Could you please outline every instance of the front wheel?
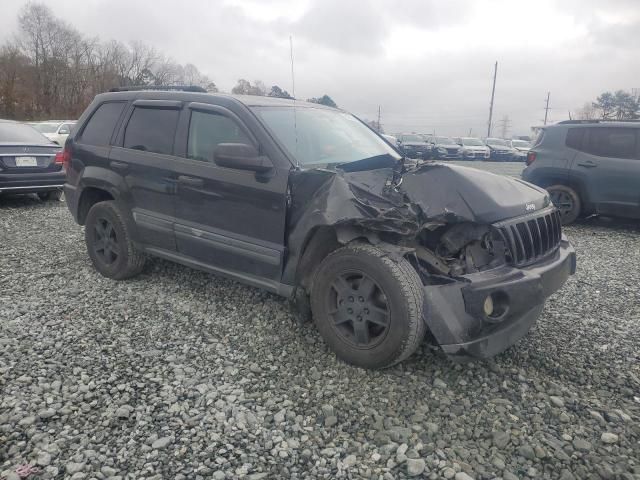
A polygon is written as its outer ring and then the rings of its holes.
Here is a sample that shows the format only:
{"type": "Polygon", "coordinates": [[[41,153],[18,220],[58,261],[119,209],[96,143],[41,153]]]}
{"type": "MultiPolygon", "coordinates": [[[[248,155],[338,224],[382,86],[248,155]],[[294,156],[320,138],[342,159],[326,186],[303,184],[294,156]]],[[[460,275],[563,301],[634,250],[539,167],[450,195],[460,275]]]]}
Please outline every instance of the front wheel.
{"type": "Polygon", "coordinates": [[[563,225],[569,224],[575,221],[579,217],[581,210],[581,200],[577,192],[573,189],[565,185],[553,185],[546,188],[549,193],[552,202],[558,209],[560,213],[560,218],[563,225]]]}
{"type": "Polygon", "coordinates": [[[321,335],[338,357],[349,363],[366,368],[383,368],[391,366],[409,357],[417,348],[423,340],[426,328],[423,318],[423,286],[417,273],[406,259],[392,259],[380,249],[368,244],[353,244],[338,249],[325,258],[318,267],[311,290],[311,305],[314,320],[321,335]]]}

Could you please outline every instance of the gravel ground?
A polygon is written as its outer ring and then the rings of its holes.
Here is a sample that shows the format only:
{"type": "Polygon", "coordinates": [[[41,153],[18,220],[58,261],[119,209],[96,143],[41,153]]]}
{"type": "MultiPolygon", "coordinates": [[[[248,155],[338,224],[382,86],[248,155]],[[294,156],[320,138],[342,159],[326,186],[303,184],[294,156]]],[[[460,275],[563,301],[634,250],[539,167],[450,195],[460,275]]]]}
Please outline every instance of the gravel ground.
{"type": "Polygon", "coordinates": [[[103,479],[344,478],[520,479],[533,478],[640,480],[640,237],[638,224],[593,219],[565,229],[579,254],[579,271],[558,294],[550,299],[537,325],[522,342],[488,363],[451,364],[441,353],[425,344],[411,359],[387,371],[364,371],[341,363],[328,351],[312,325],[297,326],[285,300],[249,287],[158,260],[151,261],[140,278],[118,283],[101,277],[91,268],[84,246],[82,229],[74,224],[63,203],[42,203],[34,197],[0,198],[0,478],[17,480],[16,468],[27,463],[39,469],[41,478],[103,479]]]}

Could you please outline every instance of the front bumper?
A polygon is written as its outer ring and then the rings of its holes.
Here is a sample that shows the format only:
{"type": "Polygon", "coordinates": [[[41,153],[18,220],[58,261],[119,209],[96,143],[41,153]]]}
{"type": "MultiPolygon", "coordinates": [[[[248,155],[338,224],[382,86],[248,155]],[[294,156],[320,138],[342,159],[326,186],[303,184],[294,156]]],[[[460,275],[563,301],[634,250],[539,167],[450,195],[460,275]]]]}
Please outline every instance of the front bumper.
{"type": "Polygon", "coordinates": [[[511,161],[513,157],[512,153],[510,152],[498,151],[492,150],[490,153],[490,159],[500,161],[511,161]]]}
{"type": "Polygon", "coordinates": [[[0,192],[9,193],[30,193],[62,189],[65,181],[65,174],[64,170],[49,172],[0,174],[0,192]]]}
{"type": "Polygon", "coordinates": [[[508,266],[463,276],[461,280],[449,284],[425,287],[425,322],[444,352],[455,359],[489,358],[503,351],[525,336],[541,313],[546,298],[559,289],[576,270],[576,259],[575,250],[563,235],[559,249],[545,259],[531,266],[520,269],[508,266]],[[490,295],[500,299],[505,310],[498,318],[487,317],[483,311],[484,300],[490,295]]]}
{"type": "Polygon", "coordinates": [[[475,159],[480,160],[489,159],[491,155],[487,152],[483,151],[465,151],[462,156],[466,159],[470,159],[474,160],[475,159]]]}

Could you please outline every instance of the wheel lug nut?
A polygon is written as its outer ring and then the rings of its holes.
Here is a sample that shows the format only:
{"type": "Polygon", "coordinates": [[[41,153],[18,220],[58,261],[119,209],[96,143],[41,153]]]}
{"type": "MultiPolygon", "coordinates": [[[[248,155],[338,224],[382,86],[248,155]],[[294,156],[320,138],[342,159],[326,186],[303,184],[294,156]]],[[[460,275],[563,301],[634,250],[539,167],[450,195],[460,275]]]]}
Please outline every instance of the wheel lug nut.
{"type": "Polygon", "coordinates": [[[369,309],[367,308],[365,308],[364,311],[365,314],[369,314],[369,309]]]}
{"type": "Polygon", "coordinates": [[[357,316],[357,320],[360,321],[362,321],[362,317],[361,316],[357,316]]]}
{"type": "Polygon", "coordinates": [[[358,298],[359,302],[364,302],[364,298],[361,296],[358,298]]]}
{"type": "Polygon", "coordinates": [[[349,302],[354,302],[354,297],[352,296],[349,297],[349,302]]]}
{"type": "Polygon", "coordinates": [[[352,308],[348,308],[347,310],[349,314],[352,314],[353,313],[353,309],[352,308]]]}

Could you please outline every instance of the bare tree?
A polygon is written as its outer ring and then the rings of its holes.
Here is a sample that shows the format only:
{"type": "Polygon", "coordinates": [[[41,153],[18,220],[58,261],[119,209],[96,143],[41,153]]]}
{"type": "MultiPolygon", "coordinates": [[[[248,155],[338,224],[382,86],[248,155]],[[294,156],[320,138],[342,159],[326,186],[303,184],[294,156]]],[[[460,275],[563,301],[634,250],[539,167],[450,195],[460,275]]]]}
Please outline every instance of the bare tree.
{"type": "MultiPolygon", "coordinates": [[[[30,2],[23,7],[18,16],[19,31],[15,39],[0,46],[0,116],[5,118],[34,119],[77,117],[96,94],[117,86],[190,84],[201,86],[209,91],[218,91],[215,83],[192,64],[182,65],[163,55],[152,47],[141,42],[132,42],[128,44],[113,40],[104,42],[97,38],[85,37],[74,28],[55,16],[49,7],[39,3],[30,2]]],[[[263,82],[257,82],[252,91],[265,92],[263,82]]]]}

